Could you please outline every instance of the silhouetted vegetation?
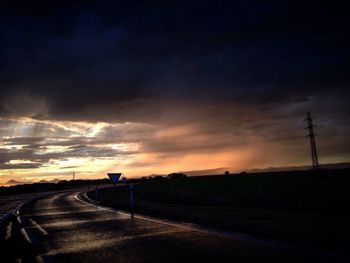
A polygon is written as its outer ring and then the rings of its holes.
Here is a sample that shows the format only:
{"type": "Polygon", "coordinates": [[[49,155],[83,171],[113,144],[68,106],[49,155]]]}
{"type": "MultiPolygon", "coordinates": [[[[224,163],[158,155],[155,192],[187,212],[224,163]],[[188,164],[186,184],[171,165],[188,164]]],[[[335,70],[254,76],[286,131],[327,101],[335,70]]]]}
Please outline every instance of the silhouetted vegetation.
{"type": "Polygon", "coordinates": [[[57,183],[40,183],[28,184],[18,185],[7,187],[3,187],[5,186],[0,187],[0,195],[18,194],[36,192],[50,191],[57,190],[61,190],[73,188],[83,186],[93,185],[110,184],[110,180],[106,178],[106,179],[84,180],[74,180],[66,181],[68,180],[63,180],[57,183]]]}
{"type": "Polygon", "coordinates": [[[183,179],[187,177],[187,175],[183,173],[172,173],[168,175],[167,178],[170,179],[183,179]]]}

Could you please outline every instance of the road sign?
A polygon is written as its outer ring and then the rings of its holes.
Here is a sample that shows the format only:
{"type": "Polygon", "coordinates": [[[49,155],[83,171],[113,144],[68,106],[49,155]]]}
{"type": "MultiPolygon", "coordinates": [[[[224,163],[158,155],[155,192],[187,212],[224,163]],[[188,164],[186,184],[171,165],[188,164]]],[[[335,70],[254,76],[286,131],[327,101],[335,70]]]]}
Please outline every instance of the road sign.
{"type": "Polygon", "coordinates": [[[109,178],[113,184],[114,186],[118,181],[119,179],[122,174],[123,173],[107,173],[107,174],[109,178]]]}

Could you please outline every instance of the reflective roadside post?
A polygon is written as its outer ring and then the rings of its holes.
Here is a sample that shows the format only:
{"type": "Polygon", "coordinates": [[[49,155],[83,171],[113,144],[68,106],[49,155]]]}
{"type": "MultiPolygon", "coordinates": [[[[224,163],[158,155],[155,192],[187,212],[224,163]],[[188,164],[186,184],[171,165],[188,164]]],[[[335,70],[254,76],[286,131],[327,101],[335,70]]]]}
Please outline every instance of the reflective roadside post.
{"type": "MultiPolygon", "coordinates": [[[[134,186],[131,182],[129,185],[129,197],[130,209],[130,213],[132,220],[134,217],[134,186]]],[[[122,177],[122,183],[126,185],[127,185],[127,179],[126,177],[122,177]]]]}
{"type": "Polygon", "coordinates": [[[122,183],[126,184],[127,182],[127,178],[126,177],[122,177],[122,183]]]}
{"type": "Polygon", "coordinates": [[[133,220],[134,216],[134,185],[132,184],[129,185],[130,195],[130,205],[131,217],[133,220]]]}
{"type": "Polygon", "coordinates": [[[97,204],[98,198],[98,186],[95,186],[95,198],[97,204]]]}

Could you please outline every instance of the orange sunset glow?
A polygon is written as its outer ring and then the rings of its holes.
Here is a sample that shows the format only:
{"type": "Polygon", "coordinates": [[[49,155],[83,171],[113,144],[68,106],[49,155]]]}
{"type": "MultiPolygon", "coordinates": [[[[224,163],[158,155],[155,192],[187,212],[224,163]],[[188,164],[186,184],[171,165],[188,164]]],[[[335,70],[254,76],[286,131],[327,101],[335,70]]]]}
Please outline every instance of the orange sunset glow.
{"type": "MultiPolygon", "coordinates": [[[[203,117],[197,112],[191,112],[199,122],[172,124],[166,123],[108,122],[95,122],[38,120],[30,117],[10,118],[1,118],[2,128],[2,140],[0,146],[0,150],[7,153],[6,158],[1,167],[1,183],[4,184],[11,179],[22,182],[36,182],[41,180],[64,179],[71,179],[73,171],[78,179],[104,178],[108,171],[122,171],[128,177],[137,177],[155,174],[165,174],[177,171],[196,171],[196,175],[209,170],[215,173],[221,173],[225,170],[232,172],[271,167],[279,167],[309,165],[309,144],[303,133],[303,120],[295,121],[296,129],[292,132],[293,136],[268,136],[262,132],[260,134],[253,131],[259,123],[259,119],[253,118],[249,115],[240,115],[231,121],[223,122],[227,115],[217,120],[210,118],[208,123],[203,123],[203,117]]],[[[323,153],[322,161],[329,163],[347,161],[348,155],[344,154],[329,154],[323,153]]],[[[281,130],[288,128],[282,123],[270,122],[269,126],[259,130],[281,130]]],[[[320,137],[320,147],[321,151],[328,148],[330,142],[325,138],[320,137]]],[[[340,136],[333,136],[332,140],[337,140],[340,136]]],[[[265,117],[259,112],[260,118],[265,117]]]]}

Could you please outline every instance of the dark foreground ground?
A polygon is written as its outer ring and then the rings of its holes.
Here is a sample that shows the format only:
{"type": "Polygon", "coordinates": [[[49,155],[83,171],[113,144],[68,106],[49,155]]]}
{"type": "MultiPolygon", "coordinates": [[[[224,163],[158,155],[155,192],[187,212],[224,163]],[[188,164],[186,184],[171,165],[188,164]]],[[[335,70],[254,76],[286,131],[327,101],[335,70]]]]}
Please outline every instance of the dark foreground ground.
{"type": "MultiPolygon", "coordinates": [[[[135,185],[135,211],[140,213],[173,220],[195,223],[224,230],[235,231],[252,235],[281,241],[285,243],[326,252],[344,255],[348,254],[350,241],[350,215],[349,211],[350,193],[350,177],[349,170],[328,170],[317,174],[309,172],[291,172],[264,174],[200,177],[195,177],[178,180],[155,180],[135,185]]],[[[129,188],[118,187],[114,189],[105,189],[99,192],[98,198],[101,203],[118,208],[129,210],[129,188]]],[[[89,196],[95,199],[95,193],[90,191],[89,196]]]]}
{"type": "Polygon", "coordinates": [[[253,240],[243,239],[238,235],[225,236],[186,226],[165,223],[137,217],[133,218],[126,214],[97,207],[77,199],[77,192],[55,194],[48,196],[29,204],[14,217],[1,227],[1,262],[141,262],[280,262],[346,262],[346,259],[342,259],[332,256],[291,249],[253,240]]]}

